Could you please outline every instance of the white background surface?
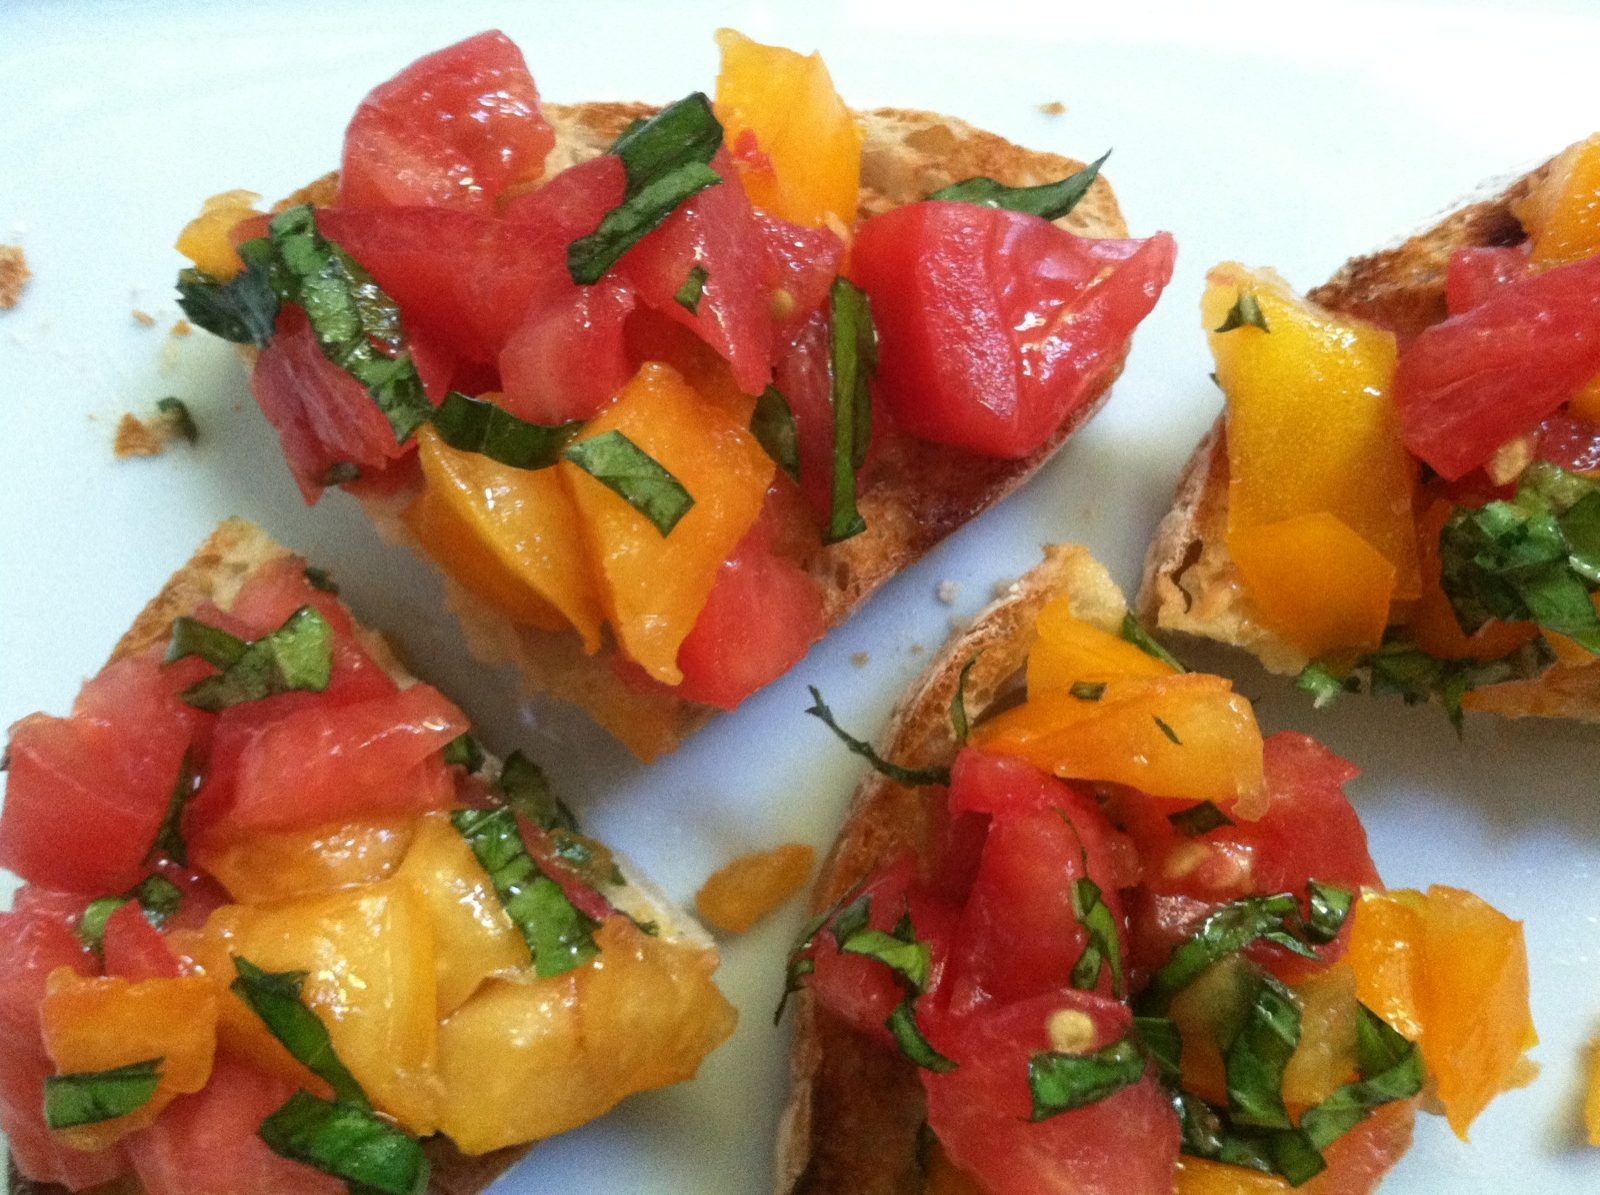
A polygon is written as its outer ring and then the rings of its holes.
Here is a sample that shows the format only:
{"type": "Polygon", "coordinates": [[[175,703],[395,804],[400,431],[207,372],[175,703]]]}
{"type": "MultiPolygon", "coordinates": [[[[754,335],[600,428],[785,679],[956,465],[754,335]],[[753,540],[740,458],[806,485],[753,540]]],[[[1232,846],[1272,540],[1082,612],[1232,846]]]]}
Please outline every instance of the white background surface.
{"type": "MultiPolygon", "coordinates": [[[[819,683],[846,724],[873,732],[959,616],[1033,562],[1046,539],[1086,541],[1128,587],[1184,457],[1219,407],[1195,313],[1204,269],[1226,256],[1278,267],[1302,288],[1325,278],[1341,260],[1415,228],[1486,178],[1527,165],[1600,126],[1594,89],[1600,10],[1579,3],[1498,8],[1483,4],[1099,5],[749,4],[286,3],[267,5],[0,2],[0,242],[21,241],[37,276],[18,310],[0,314],[0,725],[39,707],[62,713],[140,607],[221,516],[244,514],[337,575],[359,616],[396,636],[414,665],[467,708],[495,750],[525,746],[544,762],[590,825],[685,899],[727,857],[786,840],[829,843],[858,768],[802,710],[805,683],[819,683]],[[1028,488],[898,579],[791,674],[648,773],[570,713],[518,703],[512,678],[468,659],[427,569],[378,542],[351,499],[303,507],[230,348],[202,335],[169,344],[176,233],[206,195],[240,185],[274,198],[336,165],[343,127],[361,94],[421,53],[496,24],[520,42],[543,93],[553,99],[672,98],[713,84],[717,25],[824,54],[847,101],[944,109],[1031,145],[1090,157],[1115,146],[1108,170],[1135,233],[1172,229],[1181,246],[1175,283],[1142,332],[1113,402],[1028,488]],[[115,417],[171,392],[191,405],[204,440],[154,460],[112,461],[115,417]],[[933,599],[941,579],[962,583],[954,610],[933,599]],[[133,323],[135,306],[162,319],[154,330],[133,323]],[[1047,118],[1036,106],[1056,99],[1069,111],[1047,118]]],[[[1527,923],[1543,1078],[1493,1105],[1465,1147],[1430,1117],[1385,1192],[1576,1192],[1600,1189],[1600,1153],[1580,1149],[1577,1119],[1583,1044],[1600,1028],[1600,738],[1592,728],[1472,719],[1460,744],[1437,711],[1355,699],[1319,716],[1234,656],[1198,651],[1192,661],[1233,671],[1270,727],[1303,726],[1368,770],[1351,788],[1391,885],[1467,885],[1527,923]]],[[[761,1192],[768,1189],[773,1132],[784,1089],[787,1035],[769,1022],[798,905],[725,949],[724,986],[744,1014],[739,1032],[691,1085],[634,1099],[605,1120],[541,1147],[497,1191],[761,1192]]]]}

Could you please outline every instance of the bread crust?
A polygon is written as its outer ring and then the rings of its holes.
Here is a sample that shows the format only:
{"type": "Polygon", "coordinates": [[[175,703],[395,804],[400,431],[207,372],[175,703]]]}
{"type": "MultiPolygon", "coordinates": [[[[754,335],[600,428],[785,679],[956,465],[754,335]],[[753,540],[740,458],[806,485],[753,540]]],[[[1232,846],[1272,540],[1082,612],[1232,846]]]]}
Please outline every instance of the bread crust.
{"type": "MultiPolygon", "coordinates": [[[[999,460],[903,436],[880,442],[862,478],[859,506],[868,530],[852,539],[820,549],[810,567],[822,590],[824,623],[831,632],[882,585],[955,530],[1017,489],[1105,402],[1124,361],[1120,354],[1096,381],[1092,397],[1068,417],[1048,443],[1023,460],[999,460]]],[[[645,761],[672,750],[719,711],[660,690],[630,686],[614,671],[615,647],[607,642],[596,656],[584,655],[575,635],[516,625],[447,577],[447,601],[461,622],[470,651],[486,664],[513,663],[528,691],[551,694],[579,706],[645,761]]],[[[859,215],[866,217],[918,199],[955,181],[983,174],[1015,187],[1050,182],[1083,168],[1083,161],[1023,148],[956,118],[913,109],[883,108],[856,113],[864,135],[859,215]]],[[[626,126],[659,110],[645,103],[545,104],[557,141],[545,168],[552,173],[604,152],[626,126]]],[[[1060,226],[1087,237],[1125,237],[1128,231],[1110,185],[1102,175],[1060,226]]],[[[423,552],[399,517],[417,492],[362,499],[383,538],[423,552]]],[[[278,208],[298,203],[330,204],[336,196],[337,174],[330,174],[290,196],[278,208]]]]}
{"type": "MultiPolygon", "coordinates": [[[[919,1130],[926,1117],[923,1092],[914,1065],[843,1024],[802,989],[795,997],[790,1093],[779,1131],[776,1188],[780,1195],[919,1195],[925,1184],[918,1157],[919,1130]]],[[[949,764],[958,750],[948,713],[963,667],[974,660],[964,695],[969,715],[976,720],[1014,693],[1033,644],[1038,613],[1051,598],[1067,594],[1075,615],[1109,630],[1119,626],[1127,606],[1106,571],[1080,546],[1050,546],[1043,560],[951,639],[896,708],[879,746],[885,757],[915,768],[949,764]]],[[[813,914],[826,909],[877,868],[911,851],[924,869],[931,865],[944,790],[904,787],[873,771],[858,786],[839,836],[822,868],[810,902],[813,914]]]]}
{"type": "MultiPolygon", "coordinates": [[[[1242,583],[1226,548],[1229,472],[1224,414],[1201,441],[1180,476],[1171,508],[1157,527],[1145,559],[1135,610],[1148,625],[1239,646],[1255,655],[1271,672],[1295,674],[1310,661],[1306,654],[1263,624],[1242,583]]],[[[1310,300],[1344,315],[1374,322],[1395,330],[1402,344],[1445,317],[1448,260],[1458,248],[1513,246],[1526,238],[1513,206],[1546,178],[1554,158],[1489,195],[1465,203],[1422,232],[1389,249],[1349,260],[1329,281],[1309,292],[1310,300]]],[[[1465,695],[1464,707],[1509,716],[1552,716],[1600,721],[1600,662],[1575,667],[1556,665],[1538,677],[1479,688],[1465,695]]]]}

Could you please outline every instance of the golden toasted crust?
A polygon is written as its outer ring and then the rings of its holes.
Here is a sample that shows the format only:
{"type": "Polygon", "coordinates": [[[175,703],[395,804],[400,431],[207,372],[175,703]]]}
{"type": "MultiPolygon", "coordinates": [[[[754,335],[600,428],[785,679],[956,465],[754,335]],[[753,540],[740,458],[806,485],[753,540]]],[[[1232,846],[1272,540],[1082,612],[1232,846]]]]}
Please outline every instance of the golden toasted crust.
{"type": "MultiPolygon", "coordinates": [[[[802,991],[796,996],[790,1095],[781,1126],[777,1160],[777,1190],[785,1195],[913,1195],[923,1190],[924,1178],[917,1159],[919,1129],[925,1118],[924,1096],[914,1066],[843,1024],[802,991]]],[[[1035,636],[1034,627],[1040,609],[1056,595],[1068,594],[1075,615],[1108,629],[1118,627],[1127,607],[1105,570],[1080,546],[1047,547],[1045,559],[950,641],[897,708],[881,741],[884,756],[913,768],[948,764],[957,751],[948,712],[963,666],[975,658],[964,695],[970,717],[979,718],[1013,693],[1035,636]]],[[[879,866],[911,851],[925,867],[930,861],[943,791],[901,786],[874,772],[857,789],[840,835],[823,866],[810,901],[813,913],[826,909],[879,866]]]]}
{"type": "MultiPolygon", "coordinates": [[[[1022,485],[1104,402],[1123,362],[1119,356],[1097,381],[1093,398],[1072,414],[1048,444],[1021,461],[1003,461],[904,437],[885,443],[864,476],[859,504],[868,531],[821,551],[811,567],[824,592],[824,621],[831,630],[878,588],[956,529],[1022,485]]],[[[447,582],[447,600],[463,625],[471,651],[486,663],[514,662],[526,687],[575,703],[646,761],[673,749],[714,714],[716,709],[626,684],[613,669],[615,650],[608,644],[594,657],[584,655],[574,634],[516,626],[459,585],[447,582]]],[[[1053,181],[1082,168],[1082,161],[1026,149],[954,118],[916,110],[883,108],[857,114],[864,134],[860,215],[868,216],[917,199],[952,182],[981,174],[1017,186],[1053,181]]],[[[637,102],[545,106],[558,140],[546,166],[553,172],[602,153],[631,121],[652,115],[658,109],[637,102]]],[[[1101,177],[1061,226],[1095,238],[1127,236],[1127,229],[1109,184],[1101,177]]],[[[366,501],[367,510],[386,538],[422,551],[399,518],[413,493],[366,501]]],[[[332,203],[338,176],[328,174],[282,203],[332,203]]]]}
{"type": "MultiPolygon", "coordinates": [[[[1261,623],[1226,549],[1229,477],[1225,419],[1220,416],[1184,468],[1170,509],[1157,528],[1146,557],[1136,608],[1141,618],[1157,628],[1195,635],[1243,648],[1256,655],[1269,670],[1284,674],[1297,673],[1309,660],[1304,653],[1261,623]]],[[[1512,207],[1545,177],[1551,165],[1547,162],[1489,198],[1467,203],[1430,228],[1395,247],[1349,261],[1327,283],[1311,291],[1308,297],[1328,309],[1393,328],[1403,342],[1446,317],[1445,288],[1449,258],[1458,247],[1515,245],[1526,237],[1512,207]]],[[[1557,716],[1600,721],[1600,664],[1581,667],[1554,667],[1537,678],[1481,688],[1468,696],[1466,707],[1512,716],[1557,716]]]]}

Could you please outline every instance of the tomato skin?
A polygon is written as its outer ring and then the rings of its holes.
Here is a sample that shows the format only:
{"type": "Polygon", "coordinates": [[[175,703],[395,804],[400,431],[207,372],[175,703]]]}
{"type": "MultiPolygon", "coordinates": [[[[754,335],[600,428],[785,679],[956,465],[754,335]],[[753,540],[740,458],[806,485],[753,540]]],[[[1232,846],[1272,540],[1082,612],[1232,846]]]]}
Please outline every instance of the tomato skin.
{"type": "Polygon", "coordinates": [[[1470,310],[1424,330],[1398,358],[1393,391],[1406,447],[1446,479],[1456,480],[1487,460],[1503,442],[1536,426],[1600,371],[1600,256],[1569,264],[1502,286],[1470,310]]]}
{"type": "Polygon", "coordinates": [[[417,60],[364,98],[346,131],[341,168],[339,202],[348,206],[373,207],[415,204],[489,210],[509,182],[537,176],[556,138],[540,109],[538,93],[520,50],[503,33],[490,30],[417,60]]]}
{"type": "Polygon", "coordinates": [[[1478,306],[1490,297],[1502,286],[1525,276],[1529,272],[1530,254],[1529,243],[1507,247],[1466,246],[1458,249],[1451,255],[1447,268],[1446,289],[1447,309],[1451,315],[1460,314],[1478,306]]]}
{"type": "Polygon", "coordinates": [[[1151,309],[1170,278],[1176,249],[1169,233],[1142,241],[1083,239],[1035,216],[961,203],[927,201],[906,205],[864,222],[852,247],[852,275],[871,298],[881,343],[878,384],[897,423],[912,435],[1007,459],[1023,458],[1042,446],[1120,360],[1129,335],[1151,309]]]}

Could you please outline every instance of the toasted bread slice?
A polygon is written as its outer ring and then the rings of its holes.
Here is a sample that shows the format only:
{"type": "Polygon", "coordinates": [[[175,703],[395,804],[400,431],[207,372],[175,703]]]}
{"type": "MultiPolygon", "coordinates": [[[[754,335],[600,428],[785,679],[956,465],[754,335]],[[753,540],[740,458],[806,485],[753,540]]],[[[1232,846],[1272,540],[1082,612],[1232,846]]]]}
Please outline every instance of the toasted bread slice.
{"type": "MultiPolygon", "coordinates": [[[[1270,671],[1292,675],[1309,663],[1307,655],[1261,622],[1226,548],[1229,476],[1225,416],[1220,416],[1182,470],[1171,509],[1158,526],[1146,557],[1135,610],[1148,625],[1222,642],[1252,652],[1270,671]]],[[[1512,206],[1545,178],[1551,164],[1547,162],[1492,195],[1466,203],[1428,229],[1387,250],[1350,260],[1326,283],[1308,293],[1311,300],[1333,311],[1374,322],[1395,331],[1403,343],[1446,317],[1446,280],[1449,258],[1458,248],[1512,246],[1527,238],[1512,206]]],[[[1555,666],[1538,677],[1481,687],[1467,696],[1465,707],[1514,717],[1537,715],[1600,721],[1600,666],[1555,666]]]]}
{"type": "MultiPolygon", "coordinates": [[[[113,649],[111,662],[143,651],[170,638],[173,621],[208,602],[224,610],[229,609],[243,586],[258,569],[292,553],[256,526],[235,517],[222,523],[143,609],[113,649]]],[[[682,943],[715,956],[714,942],[693,916],[678,907],[620,853],[613,853],[626,884],[610,893],[617,908],[640,921],[654,921],[663,940],[682,943]]],[[[476,1195],[533,1148],[533,1143],[472,1157],[461,1153],[446,1139],[438,1136],[425,1143],[432,1168],[428,1195],[476,1195]]],[[[403,687],[415,682],[382,635],[356,624],[364,647],[403,687]]],[[[26,1179],[11,1164],[8,1177],[8,1195],[66,1195],[65,1188],[26,1179]]],[[[118,1195],[137,1195],[142,1188],[131,1176],[116,1187],[118,1195]]],[[[499,766],[492,759],[485,766],[492,772],[499,766]]]]}
{"type": "MultiPolygon", "coordinates": [[[[856,537],[820,550],[810,568],[822,588],[825,626],[835,628],[876,589],[956,529],[1020,486],[1105,400],[1122,364],[1119,359],[1103,376],[1095,395],[1070,415],[1049,442],[1026,459],[1002,460],[906,437],[893,437],[863,475],[859,504],[868,529],[856,537]]],[[[514,662],[529,691],[549,693],[579,705],[644,760],[672,750],[716,712],[715,708],[625,684],[613,669],[614,651],[608,644],[595,656],[585,655],[575,634],[518,626],[460,586],[447,580],[448,601],[460,619],[472,652],[487,663],[514,662]]],[[[983,174],[1015,187],[1053,181],[1081,169],[1085,163],[1052,154],[1025,149],[954,118],[906,109],[877,109],[858,114],[864,137],[859,213],[866,217],[918,199],[955,181],[983,174]]],[[[634,102],[545,106],[558,140],[546,167],[552,172],[603,153],[630,122],[655,114],[657,108],[634,102]]],[[[1060,226],[1082,235],[1101,238],[1128,235],[1112,190],[1102,175],[1060,226]]],[[[383,536],[421,551],[399,518],[415,494],[414,490],[364,501],[383,536]]],[[[333,203],[338,176],[331,173],[278,205],[333,203]]]]}
{"type": "MultiPolygon", "coordinates": [[[[819,1005],[806,987],[796,994],[790,1094],[779,1134],[776,1190],[795,1195],[921,1195],[926,1181],[918,1159],[920,1130],[926,1118],[924,1094],[913,1063],[865,1038],[819,1005]]],[[[948,711],[964,666],[976,657],[966,682],[965,701],[970,717],[979,718],[1018,690],[1040,610],[1053,598],[1066,594],[1075,616],[1111,631],[1119,628],[1126,610],[1124,599],[1104,568],[1081,546],[1047,547],[1045,559],[975,618],[967,630],[953,637],[896,709],[881,745],[883,756],[913,769],[948,764],[958,750],[948,711]]],[[[842,832],[822,868],[810,901],[814,913],[828,908],[881,865],[911,850],[924,865],[931,860],[943,791],[902,786],[873,771],[854,795],[842,832]]]]}

